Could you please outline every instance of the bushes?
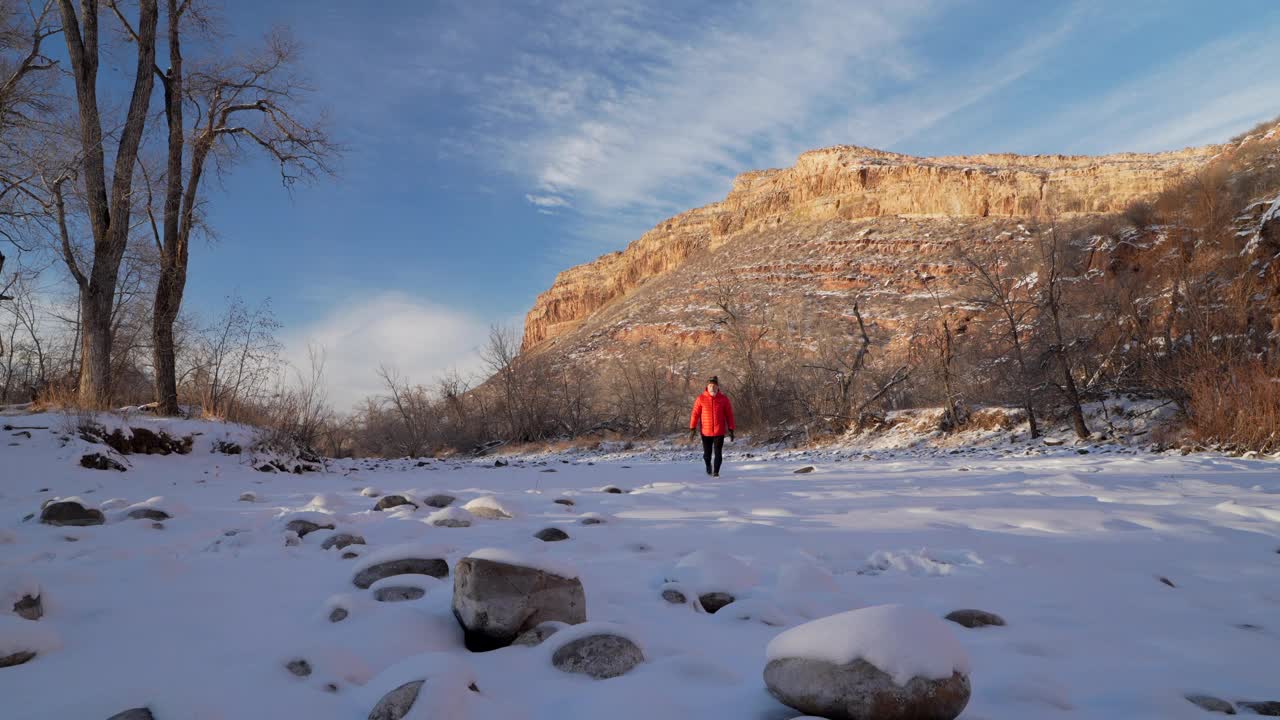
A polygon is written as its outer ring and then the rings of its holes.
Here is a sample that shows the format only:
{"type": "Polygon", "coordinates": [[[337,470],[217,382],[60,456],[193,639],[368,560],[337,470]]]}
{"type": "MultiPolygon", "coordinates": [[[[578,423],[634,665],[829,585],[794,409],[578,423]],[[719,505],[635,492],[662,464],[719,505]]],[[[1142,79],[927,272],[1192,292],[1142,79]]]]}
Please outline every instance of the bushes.
{"type": "Polygon", "coordinates": [[[1280,369],[1275,362],[1268,363],[1255,359],[1242,359],[1200,368],[1189,376],[1185,385],[1190,427],[1195,437],[1203,442],[1226,443],[1263,451],[1280,450],[1280,369]]]}

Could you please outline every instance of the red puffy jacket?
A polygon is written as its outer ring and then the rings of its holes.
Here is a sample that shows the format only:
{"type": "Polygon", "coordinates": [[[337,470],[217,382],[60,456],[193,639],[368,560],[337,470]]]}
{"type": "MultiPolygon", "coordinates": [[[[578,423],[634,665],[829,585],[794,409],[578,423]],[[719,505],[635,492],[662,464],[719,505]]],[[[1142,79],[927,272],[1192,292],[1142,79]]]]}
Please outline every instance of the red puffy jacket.
{"type": "Polygon", "coordinates": [[[730,400],[723,392],[713,395],[705,391],[695,400],[690,419],[690,430],[700,427],[702,436],[722,436],[735,429],[734,417],[730,400]]]}

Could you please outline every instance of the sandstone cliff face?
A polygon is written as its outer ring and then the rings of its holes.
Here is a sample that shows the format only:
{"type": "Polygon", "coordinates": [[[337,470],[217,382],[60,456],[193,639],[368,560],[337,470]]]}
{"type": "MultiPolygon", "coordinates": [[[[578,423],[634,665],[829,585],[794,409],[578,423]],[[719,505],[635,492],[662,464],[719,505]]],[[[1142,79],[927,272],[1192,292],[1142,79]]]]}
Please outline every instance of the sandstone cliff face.
{"type": "Polygon", "coordinates": [[[818,316],[851,294],[894,296],[894,309],[881,308],[880,327],[892,327],[895,315],[910,311],[915,272],[941,276],[950,272],[956,244],[1028,241],[1021,219],[1117,212],[1136,200],[1153,196],[1219,152],[1219,145],[1160,154],[1123,154],[1097,157],[992,155],[922,158],[851,146],[841,146],[803,153],[792,168],[751,172],[739,176],[724,201],[682,213],[659,224],[623,250],[562,272],[551,288],[539,296],[526,318],[523,349],[536,352],[556,345],[570,353],[602,347],[609,340],[698,344],[711,334],[686,317],[689,308],[708,304],[697,293],[712,274],[728,268],[780,306],[818,316]]]}

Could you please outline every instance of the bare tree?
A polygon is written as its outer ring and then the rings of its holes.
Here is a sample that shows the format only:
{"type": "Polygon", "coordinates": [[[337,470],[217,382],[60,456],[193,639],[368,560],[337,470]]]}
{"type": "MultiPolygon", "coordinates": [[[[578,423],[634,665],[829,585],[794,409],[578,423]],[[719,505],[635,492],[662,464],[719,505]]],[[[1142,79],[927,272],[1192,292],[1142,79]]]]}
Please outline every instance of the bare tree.
{"type": "Polygon", "coordinates": [[[731,350],[740,373],[741,391],[747,421],[754,424],[764,419],[765,372],[764,354],[765,340],[773,330],[767,303],[758,307],[752,307],[747,299],[746,281],[738,274],[730,273],[717,276],[712,287],[713,301],[720,312],[714,323],[726,332],[731,350]]]}
{"type": "Polygon", "coordinates": [[[934,277],[917,271],[917,277],[932,300],[937,314],[937,327],[929,336],[937,355],[938,365],[943,385],[944,401],[943,417],[944,427],[948,432],[959,429],[963,419],[960,412],[960,399],[956,391],[955,354],[955,336],[951,325],[949,309],[943,305],[941,298],[932,284],[934,277]]]}
{"type": "Polygon", "coordinates": [[[78,181],[82,182],[93,239],[92,265],[85,272],[71,250],[62,185],[73,178],[63,175],[54,181],[55,208],[64,251],[63,257],[79,289],[83,331],[79,399],[84,406],[103,406],[110,400],[112,340],[111,319],[119,270],[129,237],[134,174],[147,118],[154,76],[158,14],[157,0],[138,0],[138,20],[131,31],[137,51],[130,102],[118,135],[114,168],[107,174],[106,143],[98,94],[100,49],[99,42],[99,5],[97,0],[81,0],[79,14],[70,0],[59,0],[63,30],[76,91],[80,154],[78,181]]]}
{"type": "Polygon", "coordinates": [[[1034,277],[1007,275],[1008,264],[997,258],[980,260],[969,254],[961,253],[960,258],[971,270],[978,286],[978,292],[969,297],[968,301],[997,316],[997,336],[1005,346],[1005,351],[1016,363],[1022,405],[1027,416],[1029,434],[1032,439],[1039,437],[1039,433],[1034,404],[1035,381],[1030,370],[1028,358],[1028,336],[1032,331],[1037,305],[1032,294],[1034,277]]]}
{"type": "MultiPolygon", "coordinates": [[[[181,43],[188,25],[202,25],[200,16],[192,12],[192,0],[166,0],[168,70],[154,69],[163,87],[167,137],[162,223],[157,224],[152,214],[151,226],[160,255],[160,275],[156,286],[152,333],[156,400],[160,414],[175,414],[178,410],[174,325],[182,305],[189,264],[189,246],[193,229],[199,225],[200,189],[208,161],[221,144],[226,148],[220,159],[228,163],[242,144],[261,149],[279,166],[282,182],[288,187],[300,178],[330,171],[328,162],[337,150],[319,124],[300,119],[299,113],[307,88],[291,73],[298,56],[298,46],[279,30],[267,36],[263,50],[248,56],[198,65],[187,75],[181,43]],[[190,128],[184,118],[188,106],[193,112],[190,128]],[[183,168],[189,151],[189,165],[183,168]]],[[[137,41],[138,36],[112,0],[110,6],[137,41]]]]}
{"type": "Polygon", "coordinates": [[[398,454],[410,457],[420,457],[428,448],[431,440],[433,411],[430,396],[425,387],[418,385],[412,385],[395,371],[385,366],[379,366],[378,374],[387,392],[386,400],[399,421],[400,431],[396,433],[398,454]]]}
{"type": "Polygon", "coordinates": [[[1039,301],[1040,312],[1047,318],[1051,339],[1048,352],[1058,370],[1059,381],[1056,385],[1068,404],[1068,409],[1076,435],[1081,439],[1089,437],[1090,432],[1085,422],[1081,398],[1074,376],[1074,366],[1071,355],[1071,346],[1075,343],[1069,342],[1064,331],[1064,293],[1067,280],[1065,275],[1066,249],[1055,224],[1051,226],[1049,232],[1041,234],[1039,244],[1041,271],[1039,301]]]}

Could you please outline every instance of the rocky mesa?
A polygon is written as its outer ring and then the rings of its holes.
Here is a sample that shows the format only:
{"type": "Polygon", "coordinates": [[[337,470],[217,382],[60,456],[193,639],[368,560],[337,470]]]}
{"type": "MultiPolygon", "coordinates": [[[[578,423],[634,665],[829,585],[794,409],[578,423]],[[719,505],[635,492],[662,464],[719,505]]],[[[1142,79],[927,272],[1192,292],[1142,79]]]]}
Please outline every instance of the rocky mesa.
{"type": "Polygon", "coordinates": [[[689,320],[690,311],[709,304],[701,291],[715,272],[733,271],[750,284],[753,293],[810,315],[828,313],[854,294],[892,299],[877,310],[880,327],[893,325],[893,316],[906,312],[914,270],[947,276],[956,245],[1028,241],[1020,222],[1030,218],[1073,217],[1118,212],[1138,200],[1154,196],[1218,154],[1224,146],[1208,146],[1164,153],[1085,156],[996,154],[924,158],[853,146],[839,146],[806,152],[789,168],[748,172],[738,176],[725,200],[669,217],[622,250],[561,272],[552,286],[538,297],[525,322],[522,350],[580,353],[599,349],[617,340],[646,340],[698,344],[707,333],[689,320]]]}

